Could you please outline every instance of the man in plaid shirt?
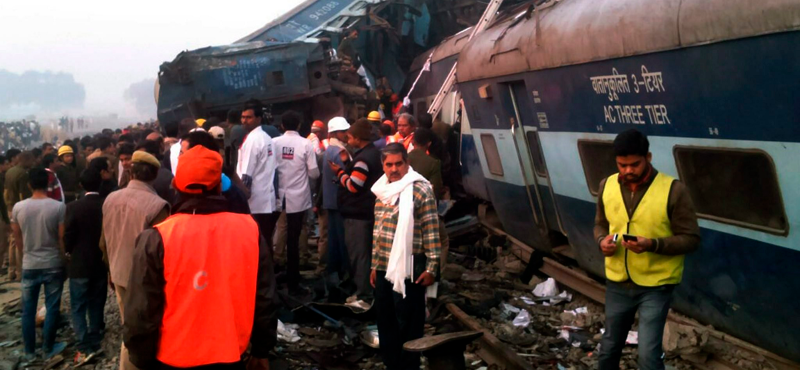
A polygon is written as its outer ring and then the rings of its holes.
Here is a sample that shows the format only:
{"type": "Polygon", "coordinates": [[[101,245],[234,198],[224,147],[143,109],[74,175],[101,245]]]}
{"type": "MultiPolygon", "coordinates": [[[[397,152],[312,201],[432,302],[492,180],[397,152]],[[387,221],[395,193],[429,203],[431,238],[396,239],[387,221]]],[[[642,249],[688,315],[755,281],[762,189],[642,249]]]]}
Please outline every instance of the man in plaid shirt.
{"type": "Polygon", "coordinates": [[[375,290],[375,304],[378,311],[377,319],[382,359],[388,369],[419,369],[420,363],[419,353],[404,352],[402,346],[406,341],[422,338],[424,330],[426,289],[433,284],[439,267],[441,246],[439,236],[439,222],[435,195],[429,182],[409,166],[408,153],[401,144],[393,143],[382,150],[381,156],[384,174],[371,189],[377,198],[375,205],[375,223],[373,229],[372,269],[370,281],[375,290]]]}

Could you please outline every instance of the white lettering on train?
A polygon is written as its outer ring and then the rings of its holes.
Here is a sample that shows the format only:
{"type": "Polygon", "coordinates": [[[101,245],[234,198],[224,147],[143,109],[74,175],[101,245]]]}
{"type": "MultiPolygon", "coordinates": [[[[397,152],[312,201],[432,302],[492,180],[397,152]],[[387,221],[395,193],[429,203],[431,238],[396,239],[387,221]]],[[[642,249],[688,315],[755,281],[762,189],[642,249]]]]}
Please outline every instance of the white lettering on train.
{"type": "MultiPolygon", "coordinates": [[[[619,101],[622,94],[659,93],[666,91],[662,72],[650,72],[645,65],[641,65],[639,74],[630,74],[630,80],[626,74],[620,74],[616,68],[612,68],[612,73],[608,75],[593,76],[589,77],[594,92],[598,95],[606,95],[610,101],[619,101]]],[[[672,123],[668,116],[667,107],[662,104],[649,104],[645,105],[627,104],[603,105],[604,123],[612,123],[643,125],[647,124],[656,125],[663,125],[672,123]]]]}

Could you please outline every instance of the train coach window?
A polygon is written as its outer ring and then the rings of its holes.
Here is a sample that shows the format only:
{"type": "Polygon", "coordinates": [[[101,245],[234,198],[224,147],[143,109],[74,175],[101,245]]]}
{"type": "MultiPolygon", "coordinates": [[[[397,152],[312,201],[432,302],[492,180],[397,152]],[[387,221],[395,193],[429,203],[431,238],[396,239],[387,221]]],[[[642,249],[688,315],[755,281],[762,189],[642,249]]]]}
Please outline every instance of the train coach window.
{"type": "Polygon", "coordinates": [[[541,146],[537,132],[533,131],[529,131],[526,135],[528,141],[530,153],[534,163],[536,173],[542,177],[547,177],[547,171],[541,146]]]}
{"type": "Polygon", "coordinates": [[[618,172],[613,149],[613,142],[609,141],[579,140],[578,145],[579,152],[586,179],[589,190],[592,195],[598,195],[601,180],[613,174],[618,172]]]}
{"type": "Polygon", "coordinates": [[[481,134],[481,140],[485,156],[487,161],[487,165],[490,173],[495,175],[502,176],[504,175],[502,164],[496,141],[493,135],[489,134],[481,134]]]}
{"type": "Polygon", "coordinates": [[[688,189],[699,217],[759,230],[784,236],[788,231],[788,224],[775,167],[771,157],[765,152],[757,150],[695,147],[675,146],[674,154],[680,178],[688,189]]]}

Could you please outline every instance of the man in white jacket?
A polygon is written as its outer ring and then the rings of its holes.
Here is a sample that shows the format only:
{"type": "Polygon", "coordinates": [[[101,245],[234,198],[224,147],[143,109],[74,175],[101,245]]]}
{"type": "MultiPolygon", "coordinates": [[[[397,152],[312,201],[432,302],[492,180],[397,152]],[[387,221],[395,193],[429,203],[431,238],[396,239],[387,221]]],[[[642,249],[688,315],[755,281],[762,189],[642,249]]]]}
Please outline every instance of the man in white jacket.
{"type": "Polygon", "coordinates": [[[276,192],[275,188],[276,158],[271,137],[261,128],[263,113],[261,105],[256,101],[250,101],[244,107],[241,114],[241,125],[247,132],[243,142],[238,151],[238,162],[236,172],[250,192],[250,197],[248,201],[251,212],[270,248],[272,248],[272,237],[280,212],[276,206],[276,192]]]}
{"type": "Polygon", "coordinates": [[[284,134],[274,140],[275,150],[277,154],[278,188],[279,209],[286,213],[287,227],[287,281],[290,292],[298,292],[300,279],[299,268],[299,240],[306,211],[312,208],[312,203],[309,179],[313,180],[318,178],[320,173],[318,168],[315,149],[309,140],[299,135],[298,130],[301,120],[299,114],[292,112],[286,112],[282,118],[282,123],[284,134]]]}

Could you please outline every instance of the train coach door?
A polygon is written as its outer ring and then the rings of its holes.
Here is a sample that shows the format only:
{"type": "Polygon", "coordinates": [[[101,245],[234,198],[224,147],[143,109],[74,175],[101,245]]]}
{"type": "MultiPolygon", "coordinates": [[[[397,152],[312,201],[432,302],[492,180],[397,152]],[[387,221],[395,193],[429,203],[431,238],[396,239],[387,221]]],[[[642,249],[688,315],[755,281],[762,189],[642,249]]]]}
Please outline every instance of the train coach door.
{"type": "Polygon", "coordinates": [[[546,116],[543,122],[536,114],[532,102],[532,94],[527,88],[524,82],[521,81],[510,85],[521,116],[523,125],[523,134],[529,159],[533,164],[538,192],[540,196],[542,211],[545,215],[544,217],[548,222],[548,229],[551,231],[558,231],[565,234],[558,212],[554,193],[547,168],[545,156],[542,147],[539,132],[540,125],[546,124],[546,116]]]}
{"type": "Polygon", "coordinates": [[[515,140],[519,149],[518,154],[525,170],[525,177],[529,179],[528,181],[539,218],[539,226],[544,235],[548,234],[550,230],[558,230],[560,227],[555,209],[555,203],[549,186],[548,173],[538,134],[538,122],[534,115],[534,110],[524,82],[516,81],[507,84],[507,95],[512,111],[508,112],[510,117],[514,120],[512,128],[515,140]]]}

